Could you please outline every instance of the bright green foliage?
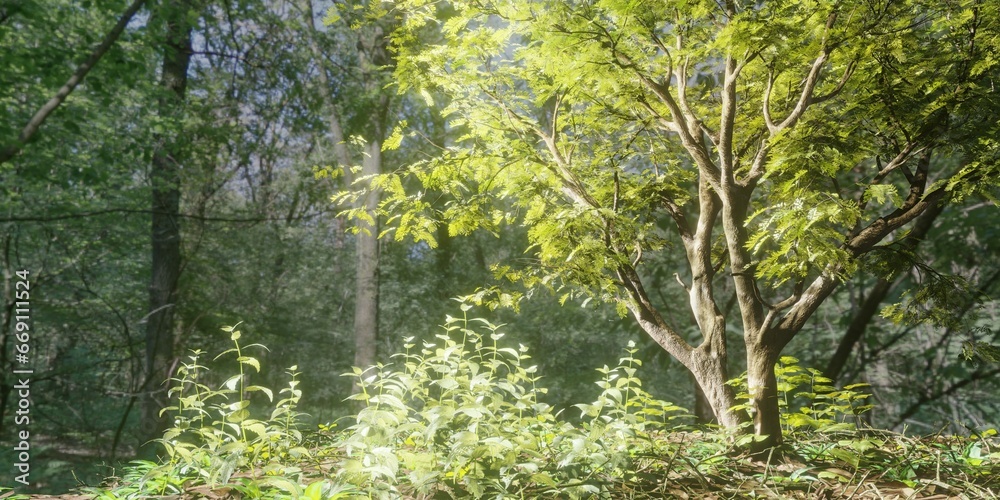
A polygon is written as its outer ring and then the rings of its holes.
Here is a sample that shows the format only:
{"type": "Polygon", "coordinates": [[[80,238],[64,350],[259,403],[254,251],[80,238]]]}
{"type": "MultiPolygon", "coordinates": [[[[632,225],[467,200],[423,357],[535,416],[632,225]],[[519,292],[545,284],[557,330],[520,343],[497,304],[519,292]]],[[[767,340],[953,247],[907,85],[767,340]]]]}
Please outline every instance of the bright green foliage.
{"type": "Polygon", "coordinates": [[[1000,363],[1000,347],[995,346],[986,342],[978,341],[965,341],[963,345],[962,357],[966,360],[977,364],[981,362],[994,363],[1000,363]]]}
{"type": "Polygon", "coordinates": [[[996,30],[996,8],[979,5],[934,9],[930,20],[912,25],[928,6],[915,2],[882,5],[876,14],[865,3],[779,2],[734,6],[740,13],[726,23],[714,2],[522,2],[513,1],[485,4],[456,2],[443,22],[428,2],[406,3],[411,29],[437,22],[445,41],[427,46],[401,33],[400,87],[440,91],[452,98],[442,113],[463,136],[439,157],[389,175],[379,185],[390,187],[384,208],[407,222],[396,225],[397,235],[432,241],[434,224],[446,224],[453,236],[510,222],[529,226],[543,275],[581,285],[590,293],[610,292],[614,285],[601,277],[615,272],[621,259],[662,248],[661,228],[664,203],[682,207],[696,199],[698,164],[666,121],[689,119],[707,135],[696,139],[707,155],[732,155],[735,180],[763,173],[757,208],[748,219],[747,247],[757,256],[756,274],[775,285],[836,266],[845,277],[853,272],[850,249],[843,246],[844,236],[857,222],[870,223],[888,203],[889,210],[903,206],[902,192],[877,169],[906,148],[904,136],[914,135],[911,150],[938,146],[965,160],[960,169],[950,168],[949,188],[969,193],[988,191],[988,183],[961,183],[962,178],[986,179],[996,166],[988,132],[971,130],[979,117],[970,115],[934,145],[916,144],[918,134],[941,133],[943,112],[965,113],[994,99],[980,83],[960,83],[995,71],[997,62],[985,53],[945,55],[935,41],[961,42],[963,23],[979,23],[979,30],[996,30]],[[720,69],[727,57],[736,57],[742,72],[734,83],[737,101],[731,151],[717,141],[722,118],[720,69]],[[397,176],[413,176],[427,189],[446,193],[456,200],[436,214],[415,195],[402,191],[397,176]],[[816,109],[800,116],[795,113],[803,80],[811,66],[823,71],[808,101],[816,109]],[[677,110],[656,99],[659,92],[676,93],[677,110]],[[918,129],[895,128],[898,123],[913,123],[918,129]],[[511,205],[494,205],[496,197],[511,205]]]}
{"type": "MultiPolygon", "coordinates": [[[[864,403],[871,395],[857,390],[866,388],[868,384],[860,383],[845,385],[841,390],[832,385],[831,380],[823,376],[820,371],[814,368],[805,368],[799,365],[799,360],[790,356],[782,356],[775,368],[782,426],[785,433],[806,432],[837,432],[859,430],[858,416],[872,409],[873,405],[864,403]]],[[[729,382],[740,390],[737,399],[748,400],[750,395],[746,392],[746,373],[729,382]]],[[[748,410],[752,408],[749,403],[742,403],[740,407],[748,410]]]]}
{"type": "Polygon", "coordinates": [[[267,415],[258,418],[252,414],[251,402],[254,394],[258,393],[270,403],[274,402],[274,392],[269,388],[246,383],[250,375],[244,367],[252,367],[257,374],[260,370],[260,364],[256,357],[246,355],[245,350],[252,347],[264,348],[259,343],[243,346],[239,343],[241,332],[233,327],[225,327],[234,346],[214,358],[235,354],[237,373],[225,380],[217,390],[208,385],[208,369],[199,363],[202,352],[197,350],[178,369],[169,393],[175,404],[162,410],[173,416],[173,424],[158,441],[165,451],[164,463],[139,462],[124,480],[126,486],[102,493],[97,498],[146,498],[150,495],[181,494],[190,481],[207,485],[211,488],[227,485],[251,498],[284,498],[303,495],[298,479],[302,471],[299,464],[310,457],[310,453],[303,445],[303,436],[297,425],[301,416],[297,409],[301,396],[296,365],[289,369],[290,380],[287,387],[279,391],[279,399],[267,415]]]}
{"type": "Polygon", "coordinates": [[[389,498],[412,492],[422,495],[444,490],[454,496],[548,496],[561,492],[575,498],[602,491],[598,477],[607,474],[618,475],[629,469],[635,454],[654,448],[648,432],[673,426],[672,419],[684,413],[677,406],[654,399],[643,390],[635,373],[641,362],[633,357],[632,347],[616,368],[603,367],[602,394],[593,404],[579,405],[585,422],[579,428],[559,420],[550,407],[538,399],[547,390],[536,385],[538,379],[525,348],[501,347],[499,327],[482,319],[449,318],[437,343],[424,343],[416,353],[412,342],[406,345],[407,352],[396,356],[397,364],[353,371],[363,392],[351,397],[367,403],[337,446],[347,454],[340,467],[339,479],[362,488],[371,495],[389,498]]]}
{"type": "Polygon", "coordinates": [[[87,491],[99,499],[145,498],[161,495],[204,496],[238,494],[246,498],[301,498],[311,500],[354,498],[661,498],[704,495],[714,491],[733,497],[780,492],[794,498],[801,492],[839,496],[852,489],[876,487],[888,492],[897,482],[919,491],[938,489],[980,497],[1000,461],[994,430],[984,431],[974,439],[921,440],[838,424],[868,409],[854,387],[837,392],[813,371],[800,368],[794,358],[785,358],[777,371],[788,425],[795,428],[788,445],[807,463],[790,467],[750,462],[740,455],[729,431],[683,425],[687,413],[644,392],[636,371],[642,364],[630,345],[617,366],[598,369],[600,394],[594,403],[578,405],[583,422],[572,425],[538,399],[545,392],[524,348],[505,347],[498,325],[464,316],[449,319],[436,343],[409,344],[391,363],[347,374],[362,383],[364,391],[355,397],[367,404],[349,427],[321,426],[319,437],[306,443],[296,427],[298,400],[295,366],[283,399],[271,407],[269,396],[263,419],[256,420],[261,399],[239,396],[270,391],[243,384],[244,366],[256,368],[256,358],[247,355],[236,330],[229,329],[238,366],[217,391],[208,385],[209,374],[195,353],[179,372],[173,388],[175,423],[160,442],[168,452],[162,463],[133,462],[114,487],[87,491]],[[944,478],[965,478],[966,484],[945,484],[944,478]],[[808,423],[794,423],[797,415],[809,415],[808,423]]]}
{"type": "MultiPolygon", "coordinates": [[[[441,115],[458,137],[435,156],[372,180],[386,193],[381,209],[396,237],[433,242],[440,226],[453,237],[481,229],[495,234],[506,224],[526,229],[529,259],[495,266],[496,277],[561,294],[614,303],[622,315],[630,311],[642,328],[696,377],[720,422],[736,428],[746,415],[732,412],[726,333],[730,324],[742,333],[754,386],[755,432],[780,442],[771,369],[783,349],[836,289],[859,272],[861,259],[884,243],[902,239],[917,218],[940,206],[995,196],[1000,172],[996,136],[999,107],[993,82],[1000,76],[998,7],[973,0],[953,2],[897,1],[636,2],[624,0],[453,2],[400,1],[405,23],[396,35],[399,88],[447,96],[441,115]],[[654,295],[670,286],[650,278],[651,264],[665,253],[685,258],[675,275],[691,311],[675,314],[675,302],[654,295]],[[691,339],[687,328],[697,328],[702,338],[691,339]],[[427,31],[436,32],[440,38],[427,44],[427,31]],[[448,200],[443,208],[430,201],[440,197],[448,200]]],[[[896,319],[945,321],[955,303],[948,291],[963,283],[934,274],[887,315],[896,319]]]]}

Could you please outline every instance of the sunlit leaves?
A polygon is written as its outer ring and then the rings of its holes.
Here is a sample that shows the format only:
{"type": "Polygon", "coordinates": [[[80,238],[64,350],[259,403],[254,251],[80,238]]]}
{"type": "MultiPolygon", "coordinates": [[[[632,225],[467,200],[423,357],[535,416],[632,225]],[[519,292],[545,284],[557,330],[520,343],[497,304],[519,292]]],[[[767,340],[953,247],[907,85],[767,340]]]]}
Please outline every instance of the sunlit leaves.
{"type": "MultiPolygon", "coordinates": [[[[840,389],[834,386],[829,378],[824,377],[818,369],[801,367],[798,359],[790,356],[782,356],[774,368],[776,378],[781,422],[786,432],[813,431],[823,433],[831,433],[856,430],[860,422],[858,416],[871,410],[874,406],[866,401],[872,396],[867,392],[868,384],[863,383],[849,384],[840,389]]],[[[741,399],[748,398],[745,373],[737,379],[727,382],[743,392],[736,398],[741,399]]],[[[749,404],[741,404],[738,408],[745,409],[752,408],[749,404]]]]}
{"type": "Polygon", "coordinates": [[[961,327],[975,318],[975,314],[964,314],[969,306],[983,300],[981,292],[977,291],[968,280],[959,275],[943,274],[924,265],[916,267],[920,272],[919,286],[904,293],[899,302],[885,307],[880,314],[884,317],[898,323],[912,324],[926,322],[940,327],[953,328],[961,327]]]}
{"type": "Polygon", "coordinates": [[[802,189],[799,197],[790,202],[781,202],[774,206],[761,209],[750,217],[748,224],[752,231],[747,243],[748,248],[761,257],[757,267],[757,276],[770,280],[776,285],[793,278],[801,279],[812,273],[847,263],[847,269],[852,269],[851,257],[841,246],[844,228],[852,226],[859,216],[858,207],[851,202],[837,199],[823,194],[811,193],[802,189]]]}
{"type": "MultiPolygon", "coordinates": [[[[682,242],[692,275],[711,276],[711,288],[733,277],[744,329],[782,329],[781,336],[794,336],[838,283],[854,275],[864,254],[881,243],[900,238],[928,204],[952,202],[996,191],[996,102],[993,84],[996,64],[975,45],[996,46],[997,11],[972,2],[935,3],[918,0],[878,3],[858,1],[748,2],[602,0],[571,2],[512,2],[436,4],[402,1],[402,8],[429,29],[440,27],[440,38],[428,44],[406,36],[399,39],[401,88],[443,93],[450,99],[442,113],[458,136],[447,152],[408,171],[425,188],[448,189],[448,207],[422,216],[449,224],[449,234],[514,225],[528,229],[528,257],[499,267],[504,278],[557,292],[563,301],[579,296],[623,303],[624,290],[641,303],[639,288],[620,285],[640,282],[670,241],[682,242]],[[773,301],[773,287],[795,284],[789,300],[773,301]],[[781,319],[771,324],[758,324],[764,309],[781,319]],[[735,277],[745,269],[757,279],[752,284],[735,277]],[[799,293],[811,281],[820,294],[799,293]]],[[[903,271],[883,265],[879,276],[903,271]]]]}
{"type": "MultiPolygon", "coordinates": [[[[538,399],[547,390],[541,387],[526,347],[503,347],[499,326],[485,320],[449,317],[442,334],[418,348],[410,342],[405,353],[395,355],[396,364],[355,370],[366,394],[370,394],[354,425],[345,430],[336,446],[346,452],[337,480],[359,485],[366,491],[393,494],[412,486],[426,495],[443,488],[463,496],[517,496],[537,483],[571,493],[580,488],[578,481],[566,482],[581,475],[617,474],[631,466],[637,453],[657,448],[650,434],[674,426],[686,413],[674,404],[656,400],[643,390],[637,371],[642,362],[634,357],[637,350],[632,342],[617,366],[599,369],[601,393],[595,402],[578,406],[585,415],[584,424],[577,426],[561,420],[552,408],[538,399]]],[[[584,480],[591,493],[604,492],[604,486],[584,480]]]]}

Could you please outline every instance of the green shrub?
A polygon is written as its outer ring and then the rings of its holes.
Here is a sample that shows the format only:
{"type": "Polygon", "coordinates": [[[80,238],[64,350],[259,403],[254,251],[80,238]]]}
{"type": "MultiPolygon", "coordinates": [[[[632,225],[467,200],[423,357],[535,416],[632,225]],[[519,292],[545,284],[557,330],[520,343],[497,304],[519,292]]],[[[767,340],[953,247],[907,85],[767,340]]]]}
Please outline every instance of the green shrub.
{"type": "Polygon", "coordinates": [[[169,392],[173,405],[162,410],[172,418],[173,424],[157,442],[164,448],[164,460],[160,463],[144,461],[134,462],[117,488],[93,491],[99,499],[146,498],[152,495],[181,494],[193,484],[204,485],[210,489],[225,485],[251,498],[284,498],[302,496],[304,491],[298,480],[302,473],[299,465],[311,454],[303,445],[303,435],[298,429],[299,414],[297,408],[302,393],[297,387],[299,373],[294,365],[287,371],[290,378],[288,386],[280,390],[277,403],[271,389],[249,383],[248,366],[257,374],[261,367],[257,358],[247,355],[248,348],[267,349],[259,344],[243,346],[238,342],[242,333],[233,326],[222,329],[229,334],[234,346],[214,358],[234,356],[238,366],[237,373],[225,380],[217,390],[204,383],[209,370],[201,364],[202,351],[196,350],[178,369],[169,392]],[[251,412],[251,397],[258,393],[274,404],[261,419],[251,412]]]}
{"type": "MultiPolygon", "coordinates": [[[[239,330],[227,328],[234,346],[216,357],[236,358],[236,372],[213,389],[199,350],[178,370],[169,393],[175,403],[166,409],[175,423],[159,441],[165,456],[160,462],[133,462],[115,486],[87,491],[99,499],[146,498],[156,496],[217,497],[235,494],[243,498],[328,500],[346,498],[593,498],[695,496],[711,491],[750,494],[738,485],[727,491],[721,480],[765,486],[749,492],[765,494],[780,484],[791,491],[803,484],[841,484],[847,469],[919,487],[932,471],[938,484],[942,474],[962,474],[970,480],[988,482],[1000,457],[988,431],[975,440],[957,440],[933,446],[897,435],[858,428],[858,416],[870,408],[857,385],[838,390],[816,370],[801,368],[793,357],[783,357],[776,370],[784,429],[791,449],[808,464],[781,475],[770,464],[755,466],[739,453],[748,438],[710,427],[694,428],[682,424],[689,415],[675,405],[657,400],[642,389],[635,346],[630,342],[617,366],[598,368],[600,393],[593,403],[574,405],[582,413],[573,425],[540,399],[545,392],[525,347],[506,347],[499,325],[464,317],[449,318],[434,342],[406,341],[405,351],[392,357],[391,363],[352,371],[360,393],[350,396],[363,407],[345,429],[323,425],[308,443],[299,428],[298,368],[288,369],[289,385],[277,393],[250,382],[261,366],[247,349],[262,349],[259,345],[241,346],[239,330]]],[[[745,393],[745,376],[731,382],[745,393]]]]}
{"type": "Polygon", "coordinates": [[[632,345],[618,367],[600,369],[602,393],[594,404],[578,405],[586,420],[580,428],[558,420],[551,407],[538,399],[547,390],[539,386],[534,366],[528,366],[527,347],[501,347],[499,327],[484,320],[449,317],[437,343],[424,343],[418,348],[408,338],[405,352],[394,357],[396,365],[379,365],[364,371],[356,368],[353,375],[362,392],[351,397],[366,404],[337,446],[345,451],[339,480],[356,485],[374,496],[388,497],[413,493],[425,496],[437,490],[456,496],[532,496],[562,493],[573,497],[601,492],[600,474],[619,473],[629,466],[631,455],[643,451],[635,446],[649,428],[664,428],[682,409],[654,399],[642,390],[635,372],[641,362],[631,356],[635,351],[632,345]]]}
{"type": "MultiPolygon", "coordinates": [[[[776,379],[782,428],[786,436],[791,436],[798,432],[833,432],[858,430],[860,422],[860,415],[872,409],[873,405],[864,402],[871,395],[858,391],[869,385],[864,383],[847,385],[842,389],[836,389],[829,378],[824,377],[820,371],[813,368],[805,368],[799,365],[799,360],[790,356],[782,356],[774,368],[776,379]]],[[[747,375],[745,371],[741,376],[727,383],[738,389],[737,399],[744,402],[734,407],[739,410],[753,411],[747,389],[747,375]]]]}

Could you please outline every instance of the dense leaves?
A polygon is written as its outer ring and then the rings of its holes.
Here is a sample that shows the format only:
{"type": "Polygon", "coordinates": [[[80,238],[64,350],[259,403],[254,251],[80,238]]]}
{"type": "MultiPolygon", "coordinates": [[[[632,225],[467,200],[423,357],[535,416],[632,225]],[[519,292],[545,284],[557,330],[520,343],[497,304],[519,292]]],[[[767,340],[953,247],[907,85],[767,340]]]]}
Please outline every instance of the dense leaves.
{"type": "MultiPolygon", "coordinates": [[[[228,328],[236,347],[226,352],[237,357],[239,369],[216,390],[202,381],[207,373],[192,355],[171,391],[178,403],[169,409],[177,423],[160,441],[170,457],[161,463],[136,463],[112,486],[89,490],[98,499],[140,498],[150,495],[224,495],[231,491],[256,498],[492,498],[496,497],[657,498],[680,496],[749,496],[764,493],[793,499],[863,489],[884,495],[926,493],[982,495],[996,482],[990,476],[997,466],[994,429],[973,438],[915,440],[859,427],[857,417],[868,410],[856,385],[837,390],[815,371],[799,367],[794,358],[783,358],[777,377],[783,400],[782,421],[793,433],[788,447],[798,455],[793,463],[753,462],[740,455],[731,434],[719,429],[690,427],[686,412],[645,392],[638,374],[642,365],[631,345],[615,367],[600,368],[599,395],[593,403],[577,405],[583,420],[575,425],[538,399],[546,391],[525,346],[509,347],[499,327],[481,319],[450,318],[435,342],[411,343],[389,363],[352,371],[364,390],[353,397],[365,402],[359,414],[344,419],[343,430],[335,424],[321,426],[321,433],[307,440],[298,428],[296,367],[290,369],[291,382],[275,406],[254,404],[251,392],[274,399],[270,390],[247,381],[243,368],[260,366],[239,343],[240,331],[228,328]]],[[[745,386],[745,378],[731,383],[745,386]]]]}
{"type": "MultiPolygon", "coordinates": [[[[627,443],[662,455],[634,457],[616,471],[580,462],[599,453],[585,446],[562,471],[556,446],[538,471],[560,482],[576,473],[580,492],[592,486],[625,495],[632,480],[661,496],[699,493],[725,475],[767,491],[779,483],[806,489],[840,483],[827,449],[847,449],[892,480],[928,479],[936,464],[926,441],[895,435],[869,435],[883,451],[813,428],[857,423],[850,406],[876,405],[857,418],[875,427],[916,432],[984,433],[1000,409],[991,346],[1000,345],[996,296],[1000,282],[996,201],[998,7],[982,1],[746,2],[668,1],[335,2],[334,9],[304,0],[191,2],[192,44],[184,105],[162,111],[163,2],[147,2],[89,74],[10,161],[0,162],[0,262],[8,279],[27,268],[32,275],[32,475],[34,491],[57,492],[82,483],[93,485],[139,452],[137,399],[151,392],[166,396],[169,387],[143,377],[144,339],[150,312],[150,160],[170,142],[179,174],[181,260],[172,328],[174,379],[195,375],[214,392],[232,373],[225,357],[184,368],[189,349],[220,350],[231,341],[217,329],[242,319],[272,350],[254,353],[263,366],[300,366],[302,431],[349,413],[350,369],[356,349],[357,259],[375,254],[355,246],[365,229],[338,212],[378,225],[377,341],[361,343],[383,363],[385,382],[406,375],[404,358],[418,365],[460,339],[435,337],[454,296],[467,296],[493,324],[510,323],[505,341],[528,346],[549,390],[531,395],[555,428],[628,428],[637,416],[614,391],[636,365],[618,366],[619,347],[635,341],[627,357],[644,360],[642,390],[713,418],[702,403],[751,409],[759,387],[773,387],[779,426],[802,455],[824,460],[783,479],[766,479],[765,469],[716,457],[731,444],[723,434],[648,434],[655,442],[627,443]],[[783,349],[833,380],[783,365],[774,345],[783,349]],[[385,196],[378,210],[357,204],[367,181],[385,196]],[[370,177],[356,169],[376,153],[386,175],[370,177]],[[800,392],[815,395],[808,413],[785,410],[800,392]],[[747,386],[720,384],[747,369],[747,386]],[[666,491],[661,479],[666,469],[680,489],[666,491]],[[595,401],[594,380],[613,390],[595,401]],[[778,365],[774,385],[766,378],[769,361],[778,365]],[[411,357],[388,357],[412,342],[411,357]],[[843,383],[858,380],[870,385],[844,391],[843,383]],[[695,398],[696,387],[722,388],[695,398]]],[[[27,121],[92,52],[130,4],[124,1],[0,0],[0,150],[12,144],[27,121]]],[[[158,492],[190,471],[231,479],[245,496],[298,493],[310,499],[331,495],[339,451],[311,469],[283,455],[273,462],[309,471],[281,487],[251,482],[252,454],[225,454],[220,444],[237,430],[190,432],[179,438],[209,469],[149,461],[125,472],[136,497],[156,472],[158,492]]],[[[540,494],[554,487],[508,464],[509,448],[456,451],[450,471],[415,467],[465,493],[470,470],[495,480],[503,467],[524,491],[540,494]]],[[[0,314],[0,417],[7,424],[18,402],[13,387],[13,288],[4,286],[0,314]]],[[[990,461],[987,444],[941,438],[941,451],[972,476],[990,461]]],[[[517,401],[478,384],[433,403],[449,412],[480,396],[497,409],[517,401]]],[[[273,405],[251,415],[287,448],[322,446],[286,432],[288,422],[266,422],[273,405]]],[[[245,403],[234,391],[207,402],[205,419],[225,419],[245,403]]],[[[11,463],[14,425],[1,425],[0,462],[11,463]]],[[[459,372],[486,358],[459,359],[467,347],[436,366],[459,372]]],[[[281,370],[263,370],[255,386],[284,387],[281,370]]],[[[418,397],[406,411],[406,425],[427,426],[418,397]]],[[[513,426],[501,413],[476,431],[513,426]]],[[[422,443],[427,453],[451,453],[442,440],[422,443]]],[[[727,415],[737,429],[750,429],[744,412],[727,415]]],[[[394,488],[409,493],[409,476],[398,476],[394,488]]],[[[12,484],[11,469],[3,469],[0,484],[12,484]]],[[[403,439],[392,452],[415,452],[403,439]]]]}
{"type": "MultiPolygon", "coordinates": [[[[781,352],[839,285],[859,272],[859,259],[897,237],[918,217],[943,205],[996,194],[997,166],[991,131],[996,125],[995,58],[988,54],[1000,22],[996,8],[971,1],[929,6],[921,2],[767,2],[758,4],[694,2],[510,2],[484,4],[456,2],[447,8],[423,2],[403,3],[407,22],[398,38],[400,88],[447,95],[442,115],[461,135],[436,157],[385,176],[375,184],[390,187],[382,212],[396,220],[396,236],[432,243],[437,225],[447,225],[450,236],[509,224],[526,227],[535,260],[517,268],[497,267],[498,275],[532,287],[543,286],[610,302],[631,312],[641,327],[693,373],[721,422],[734,427],[746,417],[731,412],[733,394],[721,386],[728,377],[726,323],[734,320],[743,331],[756,432],[779,442],[773,365],[781,352]],[[662,307],[650,301],[645,265],[656,253],[682,251],[669,241],[679,239],[688,265],[676,278],[687,293],[701,341],[690,342],[679,333],[689,322],[665,321],[662,307]],[[444,210],[421,201],[424,191],[403,190],[410,178],[429,192],[446,191],[453,200],[444,210]],[[714,288],[728,281],[739,310],[727,318],[714,288]],[[431,26],[438,29],[442,40],[427,44],[417,34],[431,26]]],[[[932,269],[907,303],[885,315],[909,323],[944,314],[968,298],[948,294],[965,282],[932,269]]]]}

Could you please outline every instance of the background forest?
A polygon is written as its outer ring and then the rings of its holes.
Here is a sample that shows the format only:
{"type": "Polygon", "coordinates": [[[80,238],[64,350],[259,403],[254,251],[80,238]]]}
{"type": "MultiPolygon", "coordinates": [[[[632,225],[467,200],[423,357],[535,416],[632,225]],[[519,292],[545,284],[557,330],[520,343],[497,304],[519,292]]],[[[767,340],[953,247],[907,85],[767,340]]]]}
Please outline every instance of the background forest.
{"type": "MultiPolygon", "coordinates": [[[[148,443],[170,424],[158,414],[167,401],[165,381],[194,348],[214,355],[232,345],[223,327],[240,323],[244,341],[269,347],[255,357],[273,369],[262,373],[276,387],[285,383],[280,367],[299,366],[305,424],[314,427],[352,413],[351,380],[340,375],[403,351],[404,338],[433,339],[448,316],[462,315],[456,296],[478,304],[471,313],[506,326],[506,341],[527,345],[548,389],[544,401],[558,410],[597,397],[600,366],[616,366],[627,343],[634,340],[644,361],[644,388],[652,394],[710,418],[691,376],[612,303],[567,294],[567,290],[514,284],[497,269],[518,270],[537,261],[528,228],[510,224],[464,235],[445,224],[435,227],[433,242],[378,238],[382,222],[399,225],[392,217],[346,217],[343,212],[372,213],[379,202],[377,189],[358,197],[336,196],[380,173],[399,171],[458,141],[461,130],[440,113],[448,98],[411,85],[404,91],[396,83],[396,54],[387,35],[399,25],[392,12],[360,1],[205,0],[0,0],[0,259],[4,276],[0,343],[0,463],[14,463],[17,362],[15,356],[18,271],[30,271],[30,331],[32,474],[35,490],[54,493],[82,484],[96,485],[119,464],[156,452],[148,443]]],[[[976,194],[926,213],[909,226],[906,269],[890,277],[865,267],[834,291],[784,351],[839,383],[868,382],[875,408],[865,416],[874,427],[922,434],[964,432],[998,424],[1000,364],[962,362],[966,342],[999,342],[1000,216],[990,198],[976,194]],[[933,309],[917,303],[904,314],[881,314],[886,307],[911,300],[918,290],[938,290],[933,309]]],[[[682,251],[646,259],[641,269],[648,294],[677,324],[690,324],[682,251]]],[[[734,320],[724,333],[733,340],[730,357],[740,363],[743,331],[734,320]]],[[[737,316],[735,291],[721,289],[723,314],[737,316]]],[[[425,198],[433,209],[445,211],[452,201],[445,192],[425,198]]],[[[13,469],[2,468],[0,484],[13,485],[13,469]]]]}

